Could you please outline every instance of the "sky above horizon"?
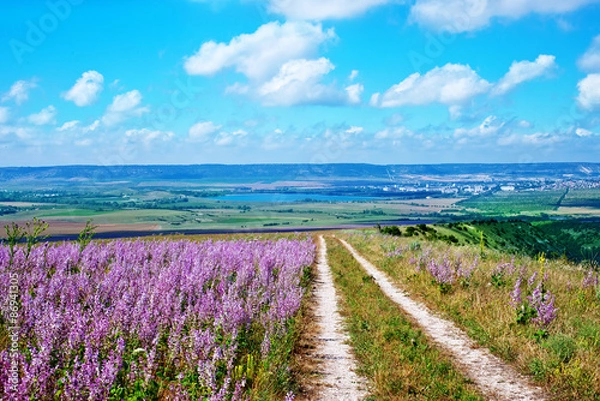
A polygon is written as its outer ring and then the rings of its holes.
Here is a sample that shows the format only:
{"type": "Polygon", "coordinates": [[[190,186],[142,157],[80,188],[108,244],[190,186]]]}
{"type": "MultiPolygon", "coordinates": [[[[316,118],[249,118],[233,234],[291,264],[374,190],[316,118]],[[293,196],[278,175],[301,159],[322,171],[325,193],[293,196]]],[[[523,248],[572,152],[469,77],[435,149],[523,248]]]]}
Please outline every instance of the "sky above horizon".
{"type": "Polygon", "coordinates": [[[52,0],[0,1],[0,66],[0,166],[241,163],[328,163],[351,162],[384,164],[579,161],[600,163],[600,0],[171,0],[52,0]]]}

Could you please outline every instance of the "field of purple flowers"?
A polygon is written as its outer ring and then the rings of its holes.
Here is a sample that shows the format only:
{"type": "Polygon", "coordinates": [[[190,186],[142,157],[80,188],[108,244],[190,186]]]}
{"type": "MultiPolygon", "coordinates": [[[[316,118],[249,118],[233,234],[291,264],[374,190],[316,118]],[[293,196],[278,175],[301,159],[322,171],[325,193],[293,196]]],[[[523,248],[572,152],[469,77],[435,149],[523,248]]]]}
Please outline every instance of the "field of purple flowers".
{"type": "Polygon", "coordinates": [[[192,242],[188,241],[116,241],[101,243],[93,242],[84,247],[74,243],[37,245],[29,253],[26,247],[0,246],[0,294],[7,294],[0,320],[0,391],[4,399],[19,400],[138,400],[149,399],[176,400],[237,400],[256,395],[265,388],[284,387],[289,375],[287,360],[291,351],[289,343],[290,327],[299,308],[305,291],[303,279],[315,256],[315,245],[309,240],[280,239],[276,241],[249,240],[192,242]]]}

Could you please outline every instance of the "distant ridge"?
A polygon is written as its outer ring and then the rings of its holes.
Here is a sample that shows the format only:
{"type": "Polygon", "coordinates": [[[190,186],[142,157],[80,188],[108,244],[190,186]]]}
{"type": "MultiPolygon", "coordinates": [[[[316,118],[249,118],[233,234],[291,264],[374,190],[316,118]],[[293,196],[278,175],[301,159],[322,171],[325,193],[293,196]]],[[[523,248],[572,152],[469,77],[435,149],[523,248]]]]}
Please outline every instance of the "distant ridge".
{"type": "Polygon", "coordinates": [[[211,182],[271,181],[324,180],[329,179],[379,180],[386,181],[408,177],[412,175],[429,176],[489,175],[495,178],[507,179],[530,178],[557,178],[562,176],[573,179],[586,179],[600,177],[600,163],[567,163],[498,164],[446,164],[412,165],[334,164],[258,164],[236,165],[209,164],[191,165],[138,165],[104,166],[85,165],[34,167],[8,167],[0,168],[0,182],[23,181],[45,181],[86,180],[99,182],[108,181],[153,181],[157,180],[211,182]]]}

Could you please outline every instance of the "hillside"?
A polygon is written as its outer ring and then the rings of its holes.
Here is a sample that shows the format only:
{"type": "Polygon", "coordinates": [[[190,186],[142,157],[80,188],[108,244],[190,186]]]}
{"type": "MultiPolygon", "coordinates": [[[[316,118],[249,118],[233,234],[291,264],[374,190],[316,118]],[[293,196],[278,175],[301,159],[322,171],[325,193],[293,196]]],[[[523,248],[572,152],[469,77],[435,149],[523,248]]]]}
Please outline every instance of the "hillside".
{"type": "Polygon", "coordinates": [[[385,227],[381,229],[383,233],[396,235],[421,237],[431,239],[435,239],[458,245],[475,244],[481,244],[486,248],[514,254],[521,254],[531,256],[542,254],[552,258],[565,257],[574,262],[591,261],[600,264],[600,227],[597,221],[556,221],[528,222],[519,220],[501,221],[492,219],[467,222],[441,224],[432,226],[423,224],[405,229],[390,227],[385,227]]]}

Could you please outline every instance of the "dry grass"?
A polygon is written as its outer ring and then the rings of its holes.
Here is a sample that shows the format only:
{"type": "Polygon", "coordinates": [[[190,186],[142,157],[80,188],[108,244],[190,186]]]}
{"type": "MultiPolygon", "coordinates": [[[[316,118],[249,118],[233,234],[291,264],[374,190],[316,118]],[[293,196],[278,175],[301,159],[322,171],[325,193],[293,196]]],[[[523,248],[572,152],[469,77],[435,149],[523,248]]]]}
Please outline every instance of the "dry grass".
{"type": "Polygon", "coordinates": [[[409,250],[410,246],[417,247],[414,239],[392,237],[375,234],[347,234],[343,236],[369,260],[387,273],[398,286],[429,307],[455,322],[480,344],[490,348],[492,352],[513,365],[523,373],[532,377],[541,385],[546,387],[556,400],[600,400],[600,300],[592,288],[582,289],[582,281],[585,274],[582,268],[560,260],[543,262],[525,257],[515,257],[516,271],[493,284],[492,272],[500,264],[511,262],[511,256],[487,250],[482,260],[478,247],[453,247],[437,242],[419,241],[420,249],[409,250]],[[547,271],[546,289],[556,296],[555,304],[559,309],[557,318],[548,328],[548,337],[541,339],[536,337],[537,328],[531,323],[525,325],[516,323],[516,311],[509,303],[511,291],[521,268],[526,281],[536,270],[541,277],[547,271]],[[443,258],[445,254],[452,260],[462,259],[463,263],[470,264],[477,256],[479,263],[468,286],[454,283],[448,292],[441,292],[439,286],[432,282],[432,276],[424,269],[417,273],[415,259],[443,258]],[[400,257],[386,256],[390,251],[401,247],[405,250],[400,257]],[[430,256],[423,258],[424,253],[430,252],[430,256]]]}

